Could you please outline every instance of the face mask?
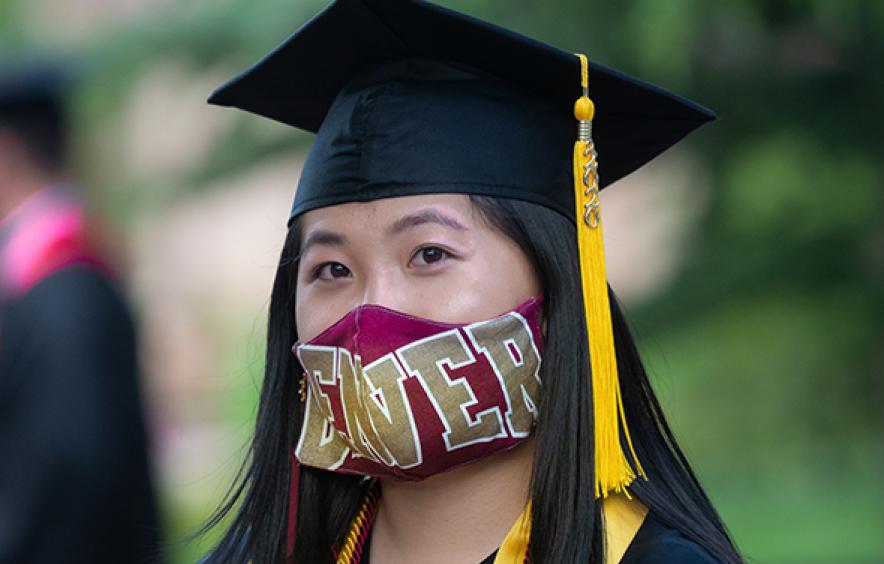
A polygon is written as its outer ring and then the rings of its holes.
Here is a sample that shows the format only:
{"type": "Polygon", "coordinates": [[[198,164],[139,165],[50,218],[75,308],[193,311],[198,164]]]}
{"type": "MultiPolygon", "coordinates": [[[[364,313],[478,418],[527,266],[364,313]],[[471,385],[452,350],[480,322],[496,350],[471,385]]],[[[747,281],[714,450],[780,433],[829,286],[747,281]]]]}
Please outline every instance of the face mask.
{"type": "Polygon", "coordinates": [[[305,372],[307,393],[303,424],[294,455],[304,465],[342,473],[406,479],[421,479],[516,446],[530,435],[536,420],[540,385],[539,372],[541,357],[540,309],[541,297],[530,299],[511,311],[489,320],[466,324],[446,324],[423,319],[375,305],[360,305],[314,339],[292,346],[305,372]]]}

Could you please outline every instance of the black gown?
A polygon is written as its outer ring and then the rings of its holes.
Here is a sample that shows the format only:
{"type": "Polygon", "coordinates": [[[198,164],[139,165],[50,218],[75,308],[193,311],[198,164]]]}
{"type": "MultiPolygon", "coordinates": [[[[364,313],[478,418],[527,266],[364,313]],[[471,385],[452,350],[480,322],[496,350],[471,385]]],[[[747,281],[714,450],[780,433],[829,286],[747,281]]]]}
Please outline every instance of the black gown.
{"type": "MultiPolygon", "coordinates": [[[[665,525],[651,513],[649,513],[630,544],[619,564],[717,564],[716,560],[704,549],[699,545],[683,536],[680,532],[665,525]]],[[[369,564],[369,559],[371,534],[369,535],[363,553],[362,564],[369,564]]],[[[493,564],[496,555],[496,551],[483,560],[480,564],[493,564]]]]}
{"type": "Polygon", "coordinates": [[[134,330],[128,311],[104,272],[90,265],[71,265],[44,278],[22,295],[0,303],[0,515],[0,563],[67,563],[142,562],[158,560],[156,519],[137,378],[134,330]]]}

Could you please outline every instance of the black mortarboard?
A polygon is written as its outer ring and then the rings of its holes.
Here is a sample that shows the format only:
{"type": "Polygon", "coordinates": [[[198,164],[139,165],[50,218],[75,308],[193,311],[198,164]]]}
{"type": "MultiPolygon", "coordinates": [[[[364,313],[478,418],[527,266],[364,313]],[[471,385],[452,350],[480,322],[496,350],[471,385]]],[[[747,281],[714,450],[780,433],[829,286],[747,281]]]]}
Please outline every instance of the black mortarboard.
{"type": "MultiPolygon", "coordinates": [[[[580,63],[575,55],[483,21],[423,1],[401,0],[336,0],[256,64],[214,92],[208,102],[243,109],[319,134],[301,177],[292,215],[333,203],[427,192],[462,192],[514,197],[536,202],[573,216],[573,197],[568,189],[571,172],[569,145],[573,142],[574,123],[571,109],[579,90],[580,63]]],[[[713,116],[709,110],[668,92],[598,64],[590,63],[592,97],[598,109],[593,136],[602,162],[601,187],[631,173],[713,116]]]]}
{"type": "Polygon", "coordinates": [[[576,222],[582,286],[592,373],[597,496],[623,491],[642,469],[634,453],[625,422],[616,367],[606,281],[598,190],[642,166],[713,116],[711,111],[666,91],[575,55],[465,15],[419,0],[336,0],[251,68],[216,90],[208,102],[237,107],[318,134],[303,169],[290,219],[311,209],[347,202],[426,193],[465,193],[522,199],[550,207],[576,222]]]}

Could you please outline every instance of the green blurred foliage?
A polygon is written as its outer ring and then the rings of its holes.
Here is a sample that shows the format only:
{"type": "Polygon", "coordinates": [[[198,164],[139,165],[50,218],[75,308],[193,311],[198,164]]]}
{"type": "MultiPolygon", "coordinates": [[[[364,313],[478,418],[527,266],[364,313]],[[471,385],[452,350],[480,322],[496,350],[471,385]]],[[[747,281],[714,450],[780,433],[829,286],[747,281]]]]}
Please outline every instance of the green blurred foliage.
{"type": "MultiPolygon", "coordinates": [[[[684,447],[746,556],[759,562],[884,562],[884,440],[884,189],[884,71],[884,1],[779,0],[767,1],[636,0],[620,2],[589,0],[447,0],[444,4],[571,50],[675,90],[717,110],[720,119],[685,142],[710,170],[713,196],[681,272],[662,295],[629,311],[658,389],[684,447]]],[[[225,0],[208,3],[179,3],[128,25],[117,26],[77,47],[93,68],[77,104],[81,121],[87,125],[114,118],[141,73],[166,57],[182,61],[196,74],[221,67],[232,76],[270,49],[324,5],[320,1],[225,0]]],[[[264,158],[310,142],[302,133],[267,137],[252,116],[237,116],[215,144],[211,157],[175,179],[162,179],[169,189],[160,205],[170,205],[180,194],[203,189],[210,181],[261,163],[264,158]]],[[[0,0],[0,46],[25,45],[22,0],[0,0]]],[[[110,167],[95,175],[96,183],[119,184],[127,215],[153,204],[133,199],[129,189],[158,179],[131,179],[110,167]]],[[[192,526],[198,516],[174,514],[174,527],[192,526]]],[[[237,400],[233,417],[250,418],[237,400]]]]}

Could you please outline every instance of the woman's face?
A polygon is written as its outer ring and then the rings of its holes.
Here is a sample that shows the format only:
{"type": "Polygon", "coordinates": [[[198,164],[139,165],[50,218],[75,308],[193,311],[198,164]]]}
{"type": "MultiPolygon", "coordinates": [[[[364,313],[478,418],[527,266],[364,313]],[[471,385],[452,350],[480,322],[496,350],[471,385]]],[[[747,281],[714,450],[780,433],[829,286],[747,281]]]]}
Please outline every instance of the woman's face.
{"type": "Polygon", "coordinates": [[[452,323],[467,323],[491,318],[514,308],[542,290],[528,258],[512,240],[486,224],[464,194],[431,194],[340,204],[306,212],[302,217],[302,244],[297,276],[296,322],[300,341],[310,340],[360,304],[375,304],[436,321],[452,323]]]}

